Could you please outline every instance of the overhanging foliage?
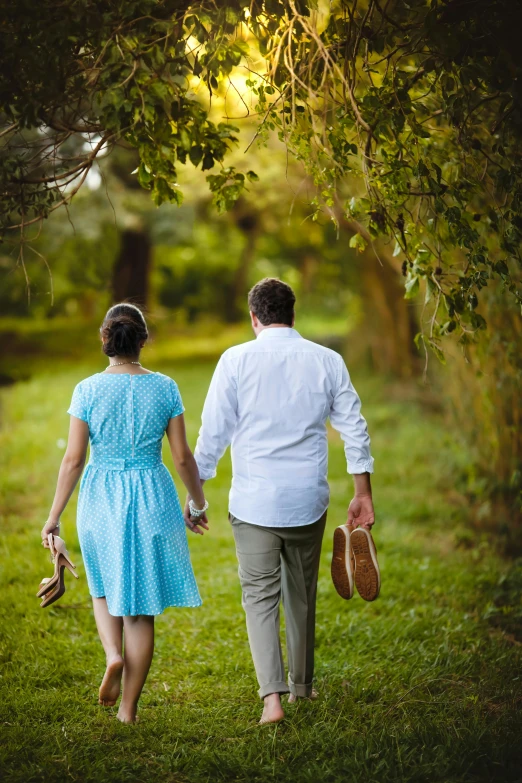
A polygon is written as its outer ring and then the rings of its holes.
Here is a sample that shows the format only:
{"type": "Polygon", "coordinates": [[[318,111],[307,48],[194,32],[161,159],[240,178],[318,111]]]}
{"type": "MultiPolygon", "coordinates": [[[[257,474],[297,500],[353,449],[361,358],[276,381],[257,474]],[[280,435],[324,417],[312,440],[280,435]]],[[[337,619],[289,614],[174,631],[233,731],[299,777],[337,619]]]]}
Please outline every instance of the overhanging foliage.
{"type": "Polygon", "coordinates": [[[0,88],[3,125],[0,180],[3,230],[21,232],[70,200],[84,181],[96,158],[120,142],[136,147],[141,160],[136,175],[157,203],[182,200],[176,180],[177,165],[189,162],[205,171],[220,163],[222,170],[207,177],[219,210],[229,208],[256,174],[227,167],[226,157],[238,129],[228,122],[215,124],[208,119],[208,100],[241,66],[251,71],[248,85],[257,98],[258,141],[275,131],[313,178],[318,192],[312,208],[316,215],[325,211],[336,221],[347,218],[359,225],[351,244],[361,250],[370,242],[378,254],[388,240],[405,276],[406,298],[423,294],[427,315],[420,339],[442,359],[441,339],[454,331],[465,345],[486,323],[478,311],[482,291],[491,280],[499,279],[519,302],[520,242],[522,227],[522,170],[518,148],[522,135],[521,93],[522,71],[519,53],[520,10],[511,0],[409,0],[374,0],[327,3],[267,0],[263,2],[195,3],[143,0],[109,4],[88,0],[45,0],[37,6],[24,0],[4,4],[0,88]],[[249,54],[255,45],[265,67],[254,69],[249,54]]]}

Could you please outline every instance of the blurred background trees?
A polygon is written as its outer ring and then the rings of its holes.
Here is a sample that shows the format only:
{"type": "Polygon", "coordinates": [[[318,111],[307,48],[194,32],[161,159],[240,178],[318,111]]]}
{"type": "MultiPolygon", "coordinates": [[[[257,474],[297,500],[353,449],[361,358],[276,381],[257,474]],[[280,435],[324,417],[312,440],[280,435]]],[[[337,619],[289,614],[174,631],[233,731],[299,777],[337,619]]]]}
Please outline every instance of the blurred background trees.
{"type": "Polygon", "coordinates": [[[300,320],[307,334],[345,353],[352,367],[416,384],[427,374],[434,404],[447,411],[449,432],[469,457],[457,482],[471,500],[471,521],[504,532],[506,540],[522,540],[522,445],[520,431],[520,253],[522,178],[518,151],[522,132],[521,97],[522,69],[513,33],[518,27],[518,6],[505,0],[437,3],[415,2],[234,2],[206,7],[167,1],[129,2],[109,9],[93,0],[64,4],[45,0],[35,13],[31,2],[7,3],[2,38],[0,173],[4,241],[0,248],[0,306],[4,352],[28,355],[54,348],[39,337],[55,322],[74,324],[94,324],[113,300],[129,299],[146,306],[160,329],[216,331],[246,318],[246,291],[259,277],[280,276],[297,288],[300,320]]]}

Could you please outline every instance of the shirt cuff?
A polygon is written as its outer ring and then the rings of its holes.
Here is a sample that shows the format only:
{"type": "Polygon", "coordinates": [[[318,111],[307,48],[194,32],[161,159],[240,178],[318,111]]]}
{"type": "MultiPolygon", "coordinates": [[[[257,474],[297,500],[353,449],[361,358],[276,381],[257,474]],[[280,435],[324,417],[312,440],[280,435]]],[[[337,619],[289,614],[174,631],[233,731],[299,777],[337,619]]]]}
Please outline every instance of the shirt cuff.
{"type": "Polygon", "coordinates": [[[201,480],[209,480],[215,478],[217,474],[216,468],[208,467],[204,467],[203,465],[199,464],[196,458],[196,463],[198,468],[199,474],[201,480]]]}
{"type": "Polygon", "coordinates": [[[351,474],[374,473],[374,460],[371,456],[368,460],[360,460],[356,462],[348,462],[348,473],[351,474]]]}

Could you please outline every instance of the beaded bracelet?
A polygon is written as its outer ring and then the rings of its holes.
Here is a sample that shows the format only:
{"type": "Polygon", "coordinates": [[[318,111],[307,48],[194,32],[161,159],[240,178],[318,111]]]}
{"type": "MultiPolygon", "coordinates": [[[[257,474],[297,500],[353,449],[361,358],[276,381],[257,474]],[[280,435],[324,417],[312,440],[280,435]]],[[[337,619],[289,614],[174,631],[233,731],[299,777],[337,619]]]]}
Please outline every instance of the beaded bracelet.
{"type": "Polygon", "coordinates": [[[196,508],[192,499],[189,499],[189,509],[191,517],[198,518],[204,515],[207,510],[209,506],[208,500],[207,502],[206,500],[204,506],[201,510],[196,508]]]}

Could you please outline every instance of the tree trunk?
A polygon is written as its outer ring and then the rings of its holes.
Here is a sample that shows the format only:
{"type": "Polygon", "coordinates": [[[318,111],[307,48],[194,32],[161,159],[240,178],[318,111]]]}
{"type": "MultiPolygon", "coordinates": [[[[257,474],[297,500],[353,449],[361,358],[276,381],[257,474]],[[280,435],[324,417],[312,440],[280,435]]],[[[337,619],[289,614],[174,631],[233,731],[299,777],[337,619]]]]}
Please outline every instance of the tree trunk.
{"type": "Polygon", "coordinates": [[[378,371],[391,373],[399,377],[410,377],[419,361],[418,355],[414,343],[414,337],[418,329],[417,319],[413,303],[404,299],[404,287],[399,264],[393,256],[389,247],[372,241],[366,229],[356,221],[346,218],[341,208],[337,205],[337,217],[342,228],[351,236],[359,232],[369,244],[361,256],[364,307],[368,316],[365,320],[367,327],[365,332],[358,335],[360,347],[370,350],[372,365],[378,371]]]}
{"type": "Polygon", "coordinates": [[[247,293],[249,273],[254,256],[260,226],[259,215],[245,202],[241,200],[236,203],[233,214],[236,225],[243,234],[245,242],[231,288],[230,306],[227,312],[227,321],[233,323],[241,321],[245,318],[245,298],[247,293]]]}
{"type": "Polygon", "coordinates": [[[121,236],[121,245],[119,254],[113,269],[112,284],[112,297],[113,303],[128,301],[141,306],[146,306],[148,301],[149,287],[149,275],[151,259],[151,246],[149,237],[145,230],[133,229],[124,229],[121,236]]]}
{"type": "Polygon", "coordinates": [[[373,367],[380,372],[391,373],[399,377],[410,377],[418,360],[418,356],[413,340],[416,330],[415,310],[410,301],[404,299],[404,287],[399,273],[379,254],[382,261],[382,266],[371,247],[362,256],[363,301],[368,317],[365,322],[372,325],[362,337],[370,349],[373,367]]]}

